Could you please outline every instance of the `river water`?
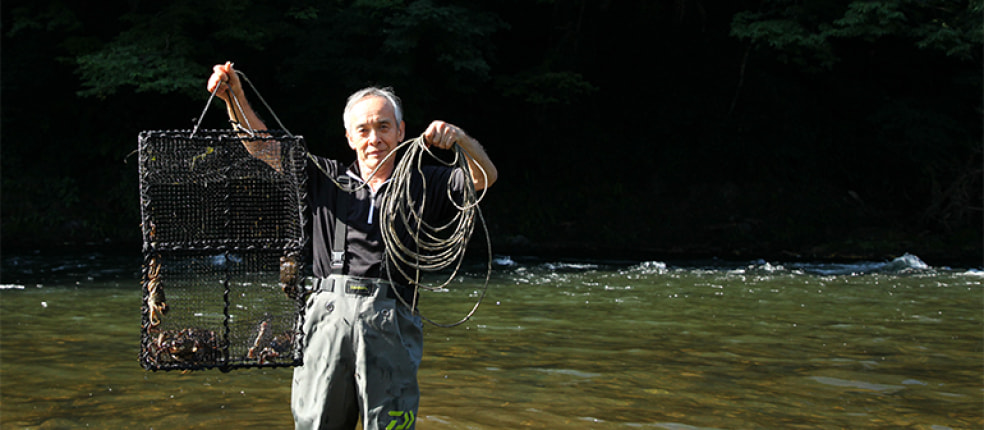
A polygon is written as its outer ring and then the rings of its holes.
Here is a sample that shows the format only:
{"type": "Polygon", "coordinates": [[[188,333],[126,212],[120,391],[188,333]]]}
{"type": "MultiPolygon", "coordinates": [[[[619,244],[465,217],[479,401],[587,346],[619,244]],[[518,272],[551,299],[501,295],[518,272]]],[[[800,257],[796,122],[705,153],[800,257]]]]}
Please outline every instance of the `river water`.
{"type": "MultiPolygon", "coordinates": [[[[709,261],[684,263],[548,261],[533,258],[497,257],[485,299],[473,319],[455,328],[425,327],[425,356],[419,375],[422,391],[418,429],[501,429],[524,428],[622,429],[867,428],[978,429],[984,427],[984,273],[978,268],[927,267],[917,256],[905,255],[891,261],[850,264],[709,261]]],[[[186,373],[144,371],[138,364],[140,321],[139,258],[95,254],[63,256],[33,254],[3,257],[0,284],[0,424],[3,429],[141,429],[290,428],[290,369],[209,370],[186,373]]],[[[447,290],[424,295],[423,315],[437,322],[453,322],[468,312],[483,289],[483,265],[476,265],[447,290]]]]}

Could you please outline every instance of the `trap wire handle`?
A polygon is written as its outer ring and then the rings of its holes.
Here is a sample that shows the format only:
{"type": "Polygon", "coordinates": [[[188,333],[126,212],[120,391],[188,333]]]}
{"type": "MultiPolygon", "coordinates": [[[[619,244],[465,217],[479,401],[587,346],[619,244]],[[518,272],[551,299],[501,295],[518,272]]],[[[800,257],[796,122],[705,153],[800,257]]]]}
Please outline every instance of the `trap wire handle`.
{"type": "Polygon", "coordinates": [[[209,98],[207,99],[206,104],[195,125],[189,137],[189,139],[194,137],[198,130],[212,100],[214,98],[222,83],[220,81],[213,90],[210,94],[209,98]]]}
{"type": "MultiPolygon", "coordinates": [[[[243,79],[250,87],[257,96],[261,102],[271,114],[281,129],[290,137],[295,136],[285,127],[271,107],[262,96],[254,85],[242,71],[236,70],[235,73],[243,79]]],[[[212,101],[221,86],[224,82],[219,82],[210,94],[205,106],[196,124],[189,137],[193,138],[197,132],[212,101]]],[[[230,90],[230,94],[235,104],[246,123],[246,127],[235,125],[236,128],[246,132],[252,137],[255,137],[255,131],[249,123],[239,99],[230,90]]]]}

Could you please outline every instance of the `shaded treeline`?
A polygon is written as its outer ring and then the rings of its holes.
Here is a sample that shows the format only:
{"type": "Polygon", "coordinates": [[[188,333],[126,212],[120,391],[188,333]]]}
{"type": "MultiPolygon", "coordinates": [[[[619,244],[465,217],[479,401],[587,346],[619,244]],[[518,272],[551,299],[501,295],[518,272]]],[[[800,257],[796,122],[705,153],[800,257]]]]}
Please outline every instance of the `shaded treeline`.
{"type": "MultiPolygon", "coordinates": [[[[341,112],[346,94],[368,84],[392,85],[405,101],[409,135],[421,132],[431,118],[457,123],[481,140],[499,167],[501,179],[483,205],[498,249],[511,252],[577,252],[592,256],[767,256],[782,253],[807,257],[885,256],[908,251],[930,257],[980,260],[982,220],[982,1],[744,1],[711,3],[700,0],[613,1],[429,0],[316,1],[302,0],[72,2],[51,0],[2,2],[2,231],[4,248],[108,241],[126,247],[140,240],[136,157],[130,157],[141,129],[190,129],[208,98],[203,86],[213,64],[231,60],[252,81],[291,131],[304,136],[311,151],[347,160],[353,158],[343,139],[341,112]]],[[[227,127],[221,102],[215,100],[204,121],[207,128],[227,127]]],[[[273,122],[254,96],[252,104],[273,122]]]]}

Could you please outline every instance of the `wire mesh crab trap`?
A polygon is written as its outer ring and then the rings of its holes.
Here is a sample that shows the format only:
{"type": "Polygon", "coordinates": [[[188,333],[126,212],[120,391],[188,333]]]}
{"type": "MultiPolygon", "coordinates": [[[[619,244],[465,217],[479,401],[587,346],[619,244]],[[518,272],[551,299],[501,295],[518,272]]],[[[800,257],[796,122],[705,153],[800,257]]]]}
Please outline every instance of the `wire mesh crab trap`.
{"type": "Polygon", "coordinates": [[[275,143],[270,163],[251,156],[244,146],[244,134],[226,130],[143,131],[139,136],[140,190],[143,239],[141,365],[150,370],[234,369],[238,368],[295,366],[300,364],[303,314],[299,283],[303,266],[305,191],[304,161],[307,154],[302,137],[276,131],[257,132],[246,140],[275,143]]]}

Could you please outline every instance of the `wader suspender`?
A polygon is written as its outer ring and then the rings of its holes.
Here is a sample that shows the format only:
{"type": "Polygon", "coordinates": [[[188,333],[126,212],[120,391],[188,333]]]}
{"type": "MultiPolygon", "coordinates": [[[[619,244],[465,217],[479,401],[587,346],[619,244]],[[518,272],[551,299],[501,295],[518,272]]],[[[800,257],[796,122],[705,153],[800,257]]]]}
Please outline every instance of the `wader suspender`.
{"type": "Polygon", "coordinates": [[[338,177],[340,187],[338,188],[337,203],[335,214],[335,224],[334,237],[331,254],[331,261],[330,265],[332,274],[342,274],[345,257],[345,245],[347,233],[347,225],[345,221],[348,215],[348,211],[349,201],[352,197],[350,191],[351,180],[346,176],[338,177]]]}

